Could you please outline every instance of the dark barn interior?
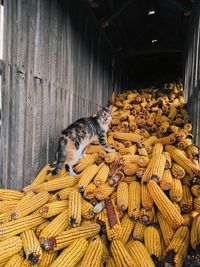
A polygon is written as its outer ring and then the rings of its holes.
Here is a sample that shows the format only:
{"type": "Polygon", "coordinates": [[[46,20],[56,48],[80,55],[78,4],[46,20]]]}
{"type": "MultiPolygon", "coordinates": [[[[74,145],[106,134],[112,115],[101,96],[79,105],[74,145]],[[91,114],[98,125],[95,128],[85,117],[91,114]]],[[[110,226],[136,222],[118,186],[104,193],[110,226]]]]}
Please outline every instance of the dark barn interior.
{"type": "Polygon", "coordinates": [[[166,82],[180,79],[183,75],[183,68],[184,56],[183,52],[186,44],[187,29],[192,12],[192,1],[188,0],[131,0],[129,1],[117,0],[88,1],[103,30],[108,37],[115,51],[117,61],[125,67],[128,75],[128,86],[140,85],[144,86],[166,82]]]}

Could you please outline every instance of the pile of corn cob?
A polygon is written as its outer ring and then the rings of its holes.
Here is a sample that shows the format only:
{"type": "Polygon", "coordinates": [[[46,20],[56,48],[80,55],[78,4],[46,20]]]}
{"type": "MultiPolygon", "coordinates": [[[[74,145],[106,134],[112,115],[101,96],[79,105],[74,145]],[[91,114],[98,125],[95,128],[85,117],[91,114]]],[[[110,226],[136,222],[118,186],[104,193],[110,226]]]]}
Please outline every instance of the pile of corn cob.
{"type": "Polygon", "coordinates": [[[199,148],[193,144],[191,135],[192,127],[185,106],[182,87],[171,83],[168,90],[164,93],[157,89],[144,89],[139,92],[135,91],[123,92],[117,96],[113,95],[113,119],[107,138],[108,144],[117,151],[108,153],[98,145],[92,144],[87,148],[86,157],[80,160],[74,169],[78,173],[76,177],[68,176],[64,168],[56,177],[50,174],[51,168],[48,164],[41,170],[31,185],[25,187],[22,192],[11,190],[0,189],[0,266],[10,266],[70,267],[74,266],[87,267],[93,266],[98,267],[145,267],[162,266],[163,262],[169,266],[183,266],[189,246],[194,254],[200,247],[200,173],[198,162],[199,148]]]}

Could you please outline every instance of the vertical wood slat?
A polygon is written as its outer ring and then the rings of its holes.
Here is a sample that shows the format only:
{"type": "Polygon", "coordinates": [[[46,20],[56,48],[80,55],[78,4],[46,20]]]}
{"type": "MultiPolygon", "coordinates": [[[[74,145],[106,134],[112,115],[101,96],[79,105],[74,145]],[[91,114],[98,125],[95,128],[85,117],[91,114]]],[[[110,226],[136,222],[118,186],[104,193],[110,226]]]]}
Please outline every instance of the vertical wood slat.
{"type": "Polygon", "coordinates": [[[111,68],[114,57],[109,44],[99,29],[95,20],[88,8],[86,1],[42,0],[5,0],[5,46],[4,50],[5,58],[5,81],[3,85],[2,98],[3,102],[2,113],[2,146],[1,157],[3,161],[0,167],[0,177],[2,181],[2,187],[7,187],[20,189],[31,182],[37,173],[47,161],[54,162],[58,138],[60,131],[68,126],[71,122],[80,117],[87,116],[96,111],[97,106],[101,106],[107,102],[111,92],[111,68]]]}
{"type": "Polygon", "coordinates": [[[185,94],[185,98],[187,101],[187,105],[189,113],[192,119],[193,127],[194,142],[200,147],[200,122],[199,124],[200,118],[200,56],[199,52],[200,48],[200,36],[199,32],[200,28],[200,2],[195,0],[193,10],[193,15],[190,22],[190,27],[188,30],[187,43],[185,51],[185,69],[184,67],[185,75],[184,80],[185,94]]]}

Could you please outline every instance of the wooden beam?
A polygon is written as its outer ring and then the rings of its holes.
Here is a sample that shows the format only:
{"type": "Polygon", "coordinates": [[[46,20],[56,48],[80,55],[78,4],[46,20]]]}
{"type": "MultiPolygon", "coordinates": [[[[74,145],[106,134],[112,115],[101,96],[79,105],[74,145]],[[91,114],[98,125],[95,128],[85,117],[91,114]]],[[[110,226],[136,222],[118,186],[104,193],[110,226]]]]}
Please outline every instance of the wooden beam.
{"type": "Polygon", "coordinates": [[[128,50],[130,51],[125,51],[125,52],[118,55],[117,60],[118,61],[122,61],[128,59],[130,57],[132,57],[140,55],[154,54],[169,53],[182,53],[183,50],[181,48],[177,47],[159,47],[152,44],[152,47],[148,47],[133,49],[128,50]]]}
{"type": "Polygon", "coordinates": [[[106,19],[104,19],[102,23],[102,27],[104,28],[108,27],[110,23],[120,15],[134,0],[129,0],[127,1],[121,5],[116,7],[116,9],[115,7],[111,14],[108,15],[106,19]]]}

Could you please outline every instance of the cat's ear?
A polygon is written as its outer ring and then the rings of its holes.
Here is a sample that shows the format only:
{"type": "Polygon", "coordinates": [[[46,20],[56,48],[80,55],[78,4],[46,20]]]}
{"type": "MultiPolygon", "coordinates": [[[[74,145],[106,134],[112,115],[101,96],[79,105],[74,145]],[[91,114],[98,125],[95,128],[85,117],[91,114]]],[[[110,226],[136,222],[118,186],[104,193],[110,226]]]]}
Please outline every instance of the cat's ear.
{"type": "Polygon", "coordinates": [[[113,105],[111,104],[107,106],[109,112],[111,113],[112,111],[113,105]]]}
{"type": "Polygon", "coordinates": [[[97,106],[97,113],[102,110],[102,107],[101,106],[97,106]]]}

